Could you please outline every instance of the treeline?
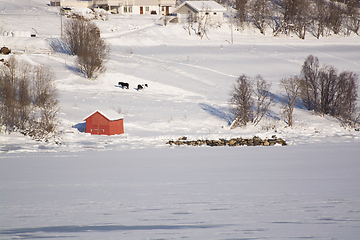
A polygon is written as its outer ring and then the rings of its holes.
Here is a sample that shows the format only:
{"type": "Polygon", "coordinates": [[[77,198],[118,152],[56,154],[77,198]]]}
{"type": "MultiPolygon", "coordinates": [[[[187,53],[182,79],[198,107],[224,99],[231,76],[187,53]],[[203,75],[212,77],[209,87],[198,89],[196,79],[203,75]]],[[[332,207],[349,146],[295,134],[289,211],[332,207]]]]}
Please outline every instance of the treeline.
{"type": "Polygon", "coordinates": [[[334,34],[341,34],[348,36],[352,33],[359,34],[360,21],[359,4],[359,0],[219,0],[219,2],[235,7],[237,11],[237,15],[238,29],[244,29],[245,26],[257,28],[264,35],[269,28],[273,35],[295,33],[300,39],[305,39],[307,32],[318,38],[334,34]]]}
{"type": "Polygon", "coordinates": [[[30,136],[37,140],[42,140],[46,141],[53,137],[57,137],[57,129],[58,123],[56,119],[56,115],[59,110],[57,97],[58,93],[56,88],[53,82],[54,78],[54,73],[48,68],[44,66],[33,66],[26,62],[18,62],[13,55],[8,60],[3,62],[0,67],[0,121],[2,133],[9,133],[17,131],[30,136]]]}
{"type": "MultiPolygon", "coordinates": [[[[284,94],[279,98],[282,105],[282,112],[284,119],[289,126],[293,126],[293,113],[296,103],[301,104],[306,108],[322,116],[329,115],[338,118],[343,126],[355,127],[359,122],[360,118],[359,109],[357,106],[358,96],[358,75],[350,71],[343,71],[339,73],[335,66],[325,65],[321,67],[318,58],[311,55],[309,55],[304,62],[301,69],[301,74],[297,76],[281,79],[280,84],[280,88],[284,94]]],[[[245,75],[241,75],[233,86],[230,96],[230,101],[234,114],[236,118],[231,127],[232,128],[252,123],[256,126],[268,111],[274,99],[274,95],[270,91],[271,84],[267,82],[259,75],[253,79],[245,75]]]]}

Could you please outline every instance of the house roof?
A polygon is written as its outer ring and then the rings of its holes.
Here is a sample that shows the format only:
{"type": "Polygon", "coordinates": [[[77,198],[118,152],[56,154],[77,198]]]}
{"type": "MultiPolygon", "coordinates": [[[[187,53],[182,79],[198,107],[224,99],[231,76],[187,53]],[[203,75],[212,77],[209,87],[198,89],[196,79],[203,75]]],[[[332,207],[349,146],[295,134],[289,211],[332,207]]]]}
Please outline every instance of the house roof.
{"type": "Polygon", "coordinates": [[[185,5],[187,5],[193,9],[198,12],[210,11],[215,12],[222,12],[226,11],[226,9],[215,1],[185,1],[175,9],[175,12],[179,9],[185,5]]]}
{"type": "Polygon", "coordinates": [[[113,109],[109,109],[107,110],[98,110],[92,113],[88,116],[85,119],[84,117],[84,121],[91,116],[97,112],[98,112],[106,118],[111,121],[120,120],[118,119],[122,119],[125,118],[114,110],[113,109]]]}

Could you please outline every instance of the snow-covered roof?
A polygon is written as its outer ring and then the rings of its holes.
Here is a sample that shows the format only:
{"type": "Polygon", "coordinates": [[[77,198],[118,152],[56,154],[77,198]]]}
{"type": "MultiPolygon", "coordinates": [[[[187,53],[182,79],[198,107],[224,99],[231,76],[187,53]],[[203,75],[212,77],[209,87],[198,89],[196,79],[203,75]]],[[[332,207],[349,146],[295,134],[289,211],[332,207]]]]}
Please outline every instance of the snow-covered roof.
{"type": "Polygon", "coordinates": [[[124,117],[120,114],[116,112],[116,111],[112,109],[107,109],[109,110],[98,110],[90,114],[90,115],[85,118],[84,117],[84,121],[95,113],[98,112],[109,120],[111,121],[120,120],[118,119],[123,119],[124,117]]]}
{"type": "Polygon", "coordinates": [[[208,11],[217,12],[221,12],[226,11],[226,9],[215,1],[186,1],[179,5],[179,6],[175,11],[175,13],[177,9],[179,9],[185,5],[187,5],[189,6],[198,12],[208,11]]]}

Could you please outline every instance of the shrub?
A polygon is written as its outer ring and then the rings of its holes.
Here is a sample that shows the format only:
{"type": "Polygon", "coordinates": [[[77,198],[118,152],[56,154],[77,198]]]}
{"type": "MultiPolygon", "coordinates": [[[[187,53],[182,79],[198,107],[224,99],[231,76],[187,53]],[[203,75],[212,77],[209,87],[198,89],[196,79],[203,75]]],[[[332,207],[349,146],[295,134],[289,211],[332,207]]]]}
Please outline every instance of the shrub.
{"type": "Polygon", "coordinates": [[[57,96],[57,91],[53,83],[54,75],[50,68],[43,66],[34,67],[24,62],[18,62],[13,55],[0,69],[0,121],[2,128],[5,132],[10,133],[14,131],[18,131],[35,139],[46,141],[57,135],[57,128],[58,124],[56,115],[59,110],[57,96]]]}
{"type": "Polygon", "coordinates": [[[68,46],[69,52],[73,55],[77,55],[76,63],[78,70],[84,74],[87,78],[92,79],[98,78],[99,74],[103,73],[106,69],[104,62],[109,56],[110,51],[110,47],[106,43],[100,36],[100,31],[93,22],[78,19],[74,19],[68,21],[65,25],[64,40],[68,46]]]}

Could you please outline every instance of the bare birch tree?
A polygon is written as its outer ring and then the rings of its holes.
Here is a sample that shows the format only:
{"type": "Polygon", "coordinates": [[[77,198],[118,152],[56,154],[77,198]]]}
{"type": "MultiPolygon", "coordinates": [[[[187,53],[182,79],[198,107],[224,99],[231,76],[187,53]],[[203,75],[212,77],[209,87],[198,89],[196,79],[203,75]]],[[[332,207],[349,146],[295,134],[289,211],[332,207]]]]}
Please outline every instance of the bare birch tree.
{"type": "Polygon", "coordinates": [[[253,121],[253,112],[252,108],[253,104],[252,93],[253,92],[252,83],[251,79],[245,75],[241,75],[237,80],[233,87],[231,95],[230,102],[233,106],[233,112],[235,116],[235,120],[230,128],[235,128],[239,126],[245,126],[249,122],[253,121]]]}
{"type": "Polygon", "coordinates": [[[205,36],[212,24],[210,14],[211,9],[203,3],[201,11],[198,13],[197,20],[197,33],[200,37],[201,39],[205,36]]]}
{"type": "Polygon", "coordinates": [[[337,84],[337,90],[335,98],[335,107],[336,115],[340,118],[344,125],[353,126],[358,118],[356,115],[359,109],[357,108],[358,90],[359,85],[358,80],[358,75],[352,72],[348,71],[344,71],[339,74],[337,84]]]}
{"type": "Polygon", "coordinates": [[[319,98],[320,102],[319,107],[319,111],[321,115],[329,114],[334,115],[335,113],[334,108],[336,92],[337,92],[337,70],[332,66],[325,66],[320,69],[319,74],[319,98]]]}
{"type": "Polygon", "coordinates": [[[302,78],[301,85],[301,98],[308,110],[313,110],[317,111],[318,109],[319,102],[318,101],[319,99],[318,94],[319,72],[319,62],[318,58],[313,56],[314,55],[309,55],[302,65],[301,74],[302,78]]]}
{"type": "Polygon", "coordinates": [[[186,25],[189,35],[191,35],[191,30],[193,26],[193,23],[194,21],[192,12],[189,10],[188,10],[186,22],[186,25]]]}
{"type": "Polygon", "coordinates": [[[259,75],[255,77],[256,86],[254,91],[255,101],[255,106],[256,108],[254,117],[253,122],[255,127],[259,122],[260,122],[263,117],[269,110],[271,104],[273,100],[271,93],[270,94],[271,83],[266,82],[262,77],[262,76],[259,75]]]}
{"type": "Polygon", "coordinates": [[[293,126],[293,113],[295,106],[296,101],[298,98],[300,90],[300,79],[298,76],[294,76],[296,77],[285,78],[280,81],[280,86],[284,91],[285,92],[284,99],[282,102],[283,108],[283,112],[285,119],[289,127],[293,126]]]}

